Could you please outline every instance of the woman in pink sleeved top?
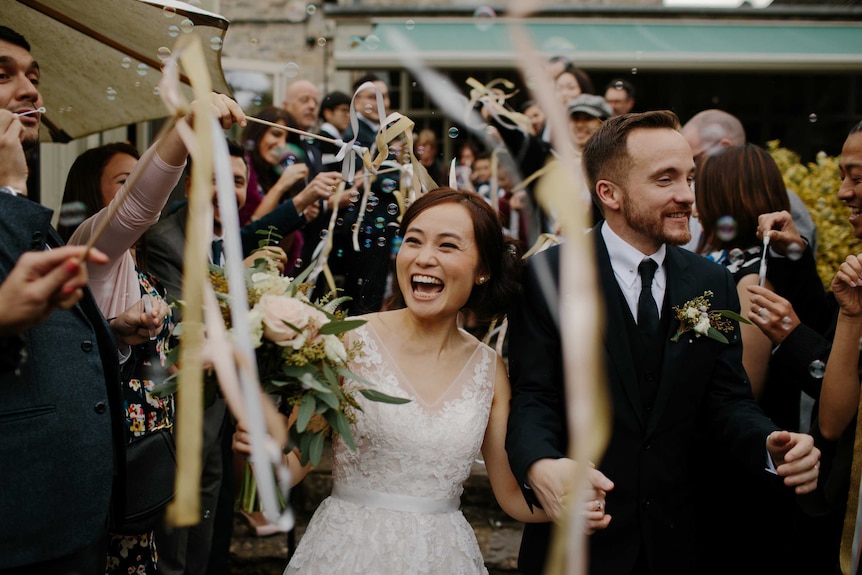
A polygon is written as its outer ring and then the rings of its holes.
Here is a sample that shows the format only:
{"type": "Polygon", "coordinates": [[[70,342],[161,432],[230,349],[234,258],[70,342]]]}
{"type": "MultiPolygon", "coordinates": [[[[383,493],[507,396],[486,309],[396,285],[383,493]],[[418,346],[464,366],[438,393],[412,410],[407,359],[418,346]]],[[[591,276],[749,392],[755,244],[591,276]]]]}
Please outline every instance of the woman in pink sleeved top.
{"type": "MultiPolygon", "coordinates": [[[[140,157],[134,147],[126,143],[113,143],[88,150],[77,158],[69,172],[65,187],[59,232],[69,244],[86,244],[109,215],[109,206],[134,172],[139,171],[135,184],[94,246],[109,256],[110,263],[100,266],[89,266],[90,288],[104,316],[110,318],[118,316],[134,305],[140,305],[142,313],[147,300],[153,317],[160,321],[155,338],[147,342],[131,346],[124,344],[122,334],[118,333],[121,348],[124,410],[129,439],[172,424],[174,411],[173,397],[159,398],[151,394],[165,360],[173,324],[165,290],[157,279],[139,268],[137,262],[145,262],[143,257],[136,258],[136,248],[143,233],[159,220],[160,214],[183,172],[187,156],[186,147],[175,130],[170,130],[140,157]],[[75,212],[89,217],[76,227],[68,221],[75,212]]],[[[138,574],[157,573],[157,553],[152,531],[132,536],[111,534],[106,567],[106,574],[134,573],[138,574]]],[[[236,103],[223,95],[212,94],[213,109],[225,128],[234,122],[244,123],[244,115],[236,103]]]]}

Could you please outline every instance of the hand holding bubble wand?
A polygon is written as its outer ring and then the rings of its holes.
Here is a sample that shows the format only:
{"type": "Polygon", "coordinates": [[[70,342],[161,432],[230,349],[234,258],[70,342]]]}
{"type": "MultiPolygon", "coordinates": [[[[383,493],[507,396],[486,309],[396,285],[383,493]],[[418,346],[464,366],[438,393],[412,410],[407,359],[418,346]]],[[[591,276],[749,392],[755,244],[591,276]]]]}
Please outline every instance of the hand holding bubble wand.
{"type": "Polygon", "coordinates": [[[148,294],[143,294],[141,300],[142,313],[146,314],[147,320],[147,326],[149,334],[149,340],[153,341],[157,338],[156,327],[153,323],[152,313],[153,305],[152,295],[148,294]]]}

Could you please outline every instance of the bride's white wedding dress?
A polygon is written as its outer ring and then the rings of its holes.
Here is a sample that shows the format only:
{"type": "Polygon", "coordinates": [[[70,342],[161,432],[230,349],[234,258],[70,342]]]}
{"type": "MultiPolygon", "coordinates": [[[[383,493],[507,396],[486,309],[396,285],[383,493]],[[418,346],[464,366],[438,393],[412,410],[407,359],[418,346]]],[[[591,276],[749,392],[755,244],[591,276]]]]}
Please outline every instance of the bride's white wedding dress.
{"type": "Polygon", "coordinates": [[[480,451],[493,395],[496,364],[495,351],[480,343],[460,373],[438,400],[428,405],[415,392],[370,324],[365,324],[351,333],[363,341],[363,355],[351,364],[351,371],[371,382],[383,393],[411,399],[410,403],[395,405],[371,401],[355,394],[364,411],[356,413],[356,423],[351,426],[357,449],[353,452],[338,436],[333,442],[333,493],[317,508],[284,574],[342,575],[347,574],[378,575],[465,575],[488,574],[474,532],[459,509],[463,482],[468,478],[471,466],[480,451]]]}

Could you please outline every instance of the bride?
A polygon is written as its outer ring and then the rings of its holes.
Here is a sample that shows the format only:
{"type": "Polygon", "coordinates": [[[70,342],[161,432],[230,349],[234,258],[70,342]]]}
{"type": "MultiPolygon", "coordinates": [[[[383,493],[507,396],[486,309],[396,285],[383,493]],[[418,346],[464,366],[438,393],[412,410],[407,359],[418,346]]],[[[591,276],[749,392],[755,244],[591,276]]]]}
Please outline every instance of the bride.
{"type": "MultiPolygon", "coordinates": [[[[479,318],[500,317],[518,291],[519,254],[515,244],[504,238],[498,216],[478,194],[442,187],[417,198],[403,216],[400,233],[403,242],[396,258],[397,300],[401,308],[362,316],[367,322],[347,335],[363,340],[362,354],[349,365],[352,372],[373,383],[383,393],[409,399],[409,403],[397,405],[366,400],[357,394],[362,409],[351,426],[357,450],[353,451],[336,435],[333,441],[333,492],[316,510],[284,574],[342,575],[347,573],[383,575],[426,574],[487,574],[475,535],[459,508],[463,485],[481,449],[494,495],[504,511],[521,522],[541,522],[550,520],[543,510],[529,508],[510,470],[504,446],[511,390],[504,361],[494,351],[458,326],[459,312],[471,312],[479,318]]],[[[600,512],[586,511],[588,529],[602,528],[610,518],[600,512]]],[[[235,450],[248,453],[248,434],[240,428],[235,437],[235,450]]],[[[595,492],[587,498],[592,502],[605,496],[595,492]]]]}

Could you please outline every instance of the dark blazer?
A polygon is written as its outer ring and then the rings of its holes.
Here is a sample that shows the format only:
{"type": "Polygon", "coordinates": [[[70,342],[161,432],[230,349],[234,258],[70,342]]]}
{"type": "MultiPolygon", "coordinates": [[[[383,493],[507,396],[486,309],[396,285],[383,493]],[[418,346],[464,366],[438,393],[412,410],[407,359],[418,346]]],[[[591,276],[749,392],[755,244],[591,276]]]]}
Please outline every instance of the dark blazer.
{"type": "MultiPolygon", "coordinates": [[[[144,235],[147,257],[147,270],[162,282],[167,291],[169,302],[173,299],[181,299],[185,241],[188,206],[184,206],[174,212],[161,218],[159,222],[149,229],[144,235]]],[[[260,236],[256,232],[273,226],[279,234],[285,236],[303,225],[305,220],[297,213],[292,201],[287,201],[265,216],[247,225],[240,228],[243,256],[246,257],[259,247],[260,236]]]]}
{"type": "MultiPolygon", "coordinates": [[[[22,334],[28,359],[19,372],[0,370],[0,518],[0,569],[31,564],[71,554],[105,537],[112,494],[124,494],[121,466],[115,466],[115,461],[124,461],[124,437],[117,346],[88,289],[82,301],[70,310],[55,310],[46,321],[22,334]]],[[[0,282],[5,281],[20,256],[28,250],[44,250],[46,241],[55,248],[63,243],[50,225],[51,211],[25,198],[0,193],[0,282]]]]}
{"type": "MultiPolygon", "coordinates": [[[[676,343],[670,341],[678,325],[676,321],[665,322],[663,355],[656,398],[650,413],[644,409],[637,383],[638,377],[626,334],[630,313],[621,296],[598,225],[591,233],[595,242],[599,281],[604,300],[605,373],[612,416],[612,435],[602,459],[594,463],[616,486],[607,496],[607,512],[613,516],[609,527],[590,536],[589,562],[591,575],[623,575],[631,573],[642,549],[653,573],[668,575],[697,573],[694,533],[699,519],[693,511],[696,461],[704,434],[717,438],[739,464],[760,473],[766,464],[765,438],[775,429],[752,399],[750,386],[741,364],[742,350],[738,329],[728,335],[729,345],[687,333],[676,343]]],[[[532,257],[527,267],[524,296],[519,307],[509,315],[509,356],[513,395],[506,443],[512,471],[523,486],[529,466],[537,459],[566,457],[568,451],[563,370],[556,301],[548,305],[541,286],[558,285],[560,248],[553,247],[532,257]]],[[[734,281],[725,268],[680,248],[668,246],[665,265],[668,281],[664,314],[711,289],[715,294],[711,301],[713,309],[740,310],[734,281]]],[[[550,526],[530,524],[525,527],[518,567],[526,574],[541,574],[550,534],[550,526]]]]}
{"type": "MultiPolygon", "coordinates": [[[[364,118],[361,116],[357,116],[358,124],[358,130],[356,138],[356,143],[368,148],[371,152],[372,158],[374,157],[376,149],[377,130],[364,118]]],[[[348,126],[342,139],[346,142],[352,140],[354,135],[352,126],[348,126]]],[[[381,118],[381,121],[385,119],[381,118]]]]}

